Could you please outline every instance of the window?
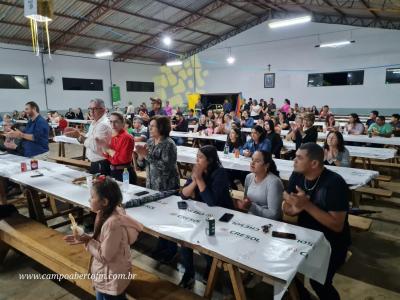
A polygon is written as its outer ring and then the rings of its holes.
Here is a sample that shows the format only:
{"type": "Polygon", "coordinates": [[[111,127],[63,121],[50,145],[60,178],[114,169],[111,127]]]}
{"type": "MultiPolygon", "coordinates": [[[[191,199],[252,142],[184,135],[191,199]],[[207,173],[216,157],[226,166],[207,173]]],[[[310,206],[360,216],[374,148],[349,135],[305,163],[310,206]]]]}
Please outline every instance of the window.
{"type": "Polygon", "coordinates": [[[386,69],[386,84],[389,84],[400,83],[400,68],[388,68],[390,69],[386,69]]]}
{"type": "Polygon", "coordinates": [[[63,89],[66,90],[75,90],[94,91],[103,91],[103,81],[99,79],[91,79],[71,78],[62,78],[63,84],[63,89]]]}
{"type": "Polygon", "coordinates": [[[127,81],[126,84],[126,88],[128,92],[154,92],[154,82],[145,82],[131,81],[127,81]]]}
{"type": "Polygon", "coordinates": [[[4,74],[0,74],[0,88],[3,89],[29,89],[29,85],[28,76],[26,75],[16,75],[4,74]]]}
{"type": "Polygon", "coordinates": [[[337,72],[327,73],[317,73],[308,75],[308,87],[334,86],[353,85],[363,85],[364,71],[360,69],[360,71],[337,72]]]}

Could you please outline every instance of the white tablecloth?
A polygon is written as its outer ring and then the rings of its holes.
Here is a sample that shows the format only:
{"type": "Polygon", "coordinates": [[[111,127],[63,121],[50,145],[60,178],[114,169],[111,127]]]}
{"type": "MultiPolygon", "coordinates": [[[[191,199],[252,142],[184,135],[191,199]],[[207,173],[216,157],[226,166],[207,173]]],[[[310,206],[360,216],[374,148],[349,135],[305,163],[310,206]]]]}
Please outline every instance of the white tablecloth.
{"type": "MultiPolygon", "coordinates": [[[[350,142],[371,143],[375,144],[394,145],[400,145],[400,137],[392,137],[388,138],[376,136],[369,138],[368,135],[349,135],[344,134],[343,137],[346,142],[350,142]]],[[[322,132],[318,132],[318,139],[320,140],[324,140],[326,139],[327,133],[322,132]]],[[[288,130],[281,130],[281,136],[285,136],[288,134],[288,130]]]]}
{"type": "Polygon", "coordinates": [[[78,124],[89,124],[93,121],[91,120],[87,120],[71,119],[67,119],[65,120],[69,123],[78,124]]]}
{"type": "Polygon", "coordinates": [[[53,138],[54,142],[62,142],[72,144],[77,144],[81,145],[81,143],[79,143],[79,142],[76,138],[68,137],[64,135],[59,135],[61,136],[56,136],[53,138]]]}
{"type": "MultiPolygon", "coordinates": [[[[363,158],[374,159],[385,160],[394,158],[396,155],[397,151],[396,149],[386,148],[376,148],[368,147],[354,146],[350,146],[346,145],[345,147],[349,152],[351,157],[358,157],[363,158]]],[[[283,140],[283,144],[286,149],[291,150],[295,150],[296,147],[294,142],[283,140]]],[[[322,146],[323,146],[323,143],[317,143],[322,146]]]]}
{"type": "MultiPolygon", "coordinates": [[[[336,172],[343,177],[347,184],[354,187],[360,186],[368,184],[371,180],[379,175],[378,171],[360,169],[329,166],[326,167],[336,172]]],[[[250,171],[250,165],[251,159],[243,156],[235,158],[233,154],[229,154],[225,155],[222,151],[218,151],[219,157],[224,168],[246,171],[250,171]]],[[[182,146],[178,146],[178,162],[196,164],[196,157],[198,149],[196,148],[182,146]]],[[[280,177],[284,180],[289,180],[290,177],[293,171],[293,161],[278,159],[274,159],[275,162],[280,173],[280,177]]]]}
{"type": "Polygon", "coordinates": [[[176,203],[182,199],[176,195],[168,198],[139,207],[127,209],[127,213],[142,223],[148,228],[176,239],[186,241],[212,251],[227,258],[263,273],[287,281],[283,286],[275,285],[274,294],[274,299],[280,299],[285,289],[298,271],[309,277],[321,282],[325,279],[330,253],[330,246],[321,232],[311,230],[281,222],[218,207],[209,207],[204,203],[188,200],[188,210],[179,210],[176,203]],[[206,218],[213,215],[216,220],[216,231],[215,236],[209,236],[205,234],[206,218]],[[273,230],[292,233],[296,234],[296,240],[274,238],[270,235],[273,230]],[[228,223],[217,221],[225,213],[234,213],[233,219],[228,223]],[[269,233],[263,233],[261,226],[269,224],[273,225],[269,233]]]}
{"type": "Polygon", "coordinates": [[[227,135],[223,134],[218,134],[208,135],[208,136],[203,134],[201,135],[197,132],[198,133],[188,132],[183,132],[171,131],[170,133],[170,137],[181,137],[186,138],[201,139],[214,140],[226,142],[227,138],[227,135]]]}
{"type": "MultiPolygon", "coordinates": [[[[274,285],[274,299],[280,299],[296,273],[299,272],[320,282],[324,282],[328,265],[330,253],[330,246],[321,232],[311,230],[292,225],[217,207],[208,207],[206,204],[188,200],[188,210],[178,210],[176,201],[181,201],[180,197],[173,196],[168,198],[146,204],[140,207],[126,209],[127,213],[142,223],[147,227],[167,236],[197,245],[214,252],[240,264],[245,265],[258,271],[286,282],[276,281],[274,285]],[[262,232],[261,225],[272,224],[271,230],[287,232],[296,234],[296,240],[292,240],[273,238],[270,233],[266,234],[262,232]],[[216,235],[210,237],[205,234],[205,218],[211,214],[216,218],[216,235]],[[235,217],[228,223],[222,223],[217,220],[226,212],[233,213],[235,217]]],[[[72,184],[72,180],[78,177],[87,176],[85,172],[77,171],[63,165],[49,162],[39,161],[39,170],[44,176],[31,178],[33,170],[21,173],[19,169],[21,160],[25,162],[25,158],[12,155],[0,155],[0,175],[19,183],[58,197],[85,208],[89,208],[89,189],[84,186],[72,184]],[[6,173],[12,164],[14,174],[6,173]]],[[[130,199],[132,194],[147,189],[138,186],[130,185],[129,190],[123,192],[124,202],[130,199]]],[[[155,192],[148,189],[150,193],[155,192]]]]}

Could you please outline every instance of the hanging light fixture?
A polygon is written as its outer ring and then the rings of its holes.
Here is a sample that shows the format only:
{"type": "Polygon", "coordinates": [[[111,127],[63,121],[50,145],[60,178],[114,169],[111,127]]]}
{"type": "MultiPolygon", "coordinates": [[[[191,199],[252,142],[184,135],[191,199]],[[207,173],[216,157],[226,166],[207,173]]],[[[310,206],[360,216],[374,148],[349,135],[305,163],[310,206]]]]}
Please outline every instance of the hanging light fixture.
{"type": "Polygon", "coordinates": [[[229,55],[226,60],[228,64],[233,64],[235,61],[235,56],[234,58],[231,54],[231,48],[229,48],[229,55]]]}
{"type": "Polygon", "coordinates": [[[33,52],[35,52],[38,56],[40,51],[39,45],[38,32],[38,23],[44,23],[47,41],[47,46],[50,56],[50,40],[48,28],[48,23],[53,20],[53,11],[54,6],[53,4],[53,0],[24,0],[24,16],[30,20],[30,25],[31,31],[33,52]]]}

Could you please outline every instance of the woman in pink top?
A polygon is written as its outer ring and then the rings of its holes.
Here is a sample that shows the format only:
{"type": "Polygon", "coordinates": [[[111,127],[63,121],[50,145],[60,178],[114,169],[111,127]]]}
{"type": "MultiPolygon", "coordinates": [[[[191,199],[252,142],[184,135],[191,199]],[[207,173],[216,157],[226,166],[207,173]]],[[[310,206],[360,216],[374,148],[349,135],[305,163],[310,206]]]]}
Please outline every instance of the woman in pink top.
{"type": "Polygon", "coordinates": [[[285,112],[287,115],[290,111],[290,100],[286,99],[284,100],[284,104],[280,109],[281,112],[285,112]]]}
{"type": "Polygon", "coordinates": [[[113,299],[126,299],[125,295],[125,291],[133,277],[132,270],[130,249],[130,245],[136,241],[139,233],[143,229],[143,225],[125,214],[125,212],[121,206],[122,200],[122,194],[117,182],[108,177],[101,175],[93,184],[91,191],[91,197],[90,202],[91,210],[97,214],[95,221],[93,237],[84,233],[80,235],[77,231],[72,235],[68,235],[64,238],[68,244],[85,244],[85,248],[91,255],[90,271],[93,276],[92,280],[96,293],[96,299],[109,299],[111,295],[113,299]]]}
{"type": "Polygon", "coordinates": [[[165,113],[166,111],[167,116],[172,116],[172,106],[171,106],[169,101],[166,101],[166,106],[164,108],[165,113]]]}

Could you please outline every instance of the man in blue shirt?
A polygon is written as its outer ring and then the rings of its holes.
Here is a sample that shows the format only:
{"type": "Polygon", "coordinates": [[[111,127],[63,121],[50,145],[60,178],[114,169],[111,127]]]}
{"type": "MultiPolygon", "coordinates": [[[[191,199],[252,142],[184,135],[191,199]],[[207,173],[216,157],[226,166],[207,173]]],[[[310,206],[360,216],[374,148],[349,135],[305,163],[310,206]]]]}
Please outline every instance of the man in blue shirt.
{"type": "Polygon", "coordinates": [[[26,115],[30,118],[25,129],[23,132],[17,129],[7,134],[8,137],[13,138],[18,138],[22,140],[21,144],[23,149],[22,152],[23,156],[32,158],[41,159],[46,159],[48,154],[49,148],[48,144],[49,130],[49,126],[44,118],[40,115],[40,111],[38,105],[33,101],[26,103],[25,108],[26,115]]]}

